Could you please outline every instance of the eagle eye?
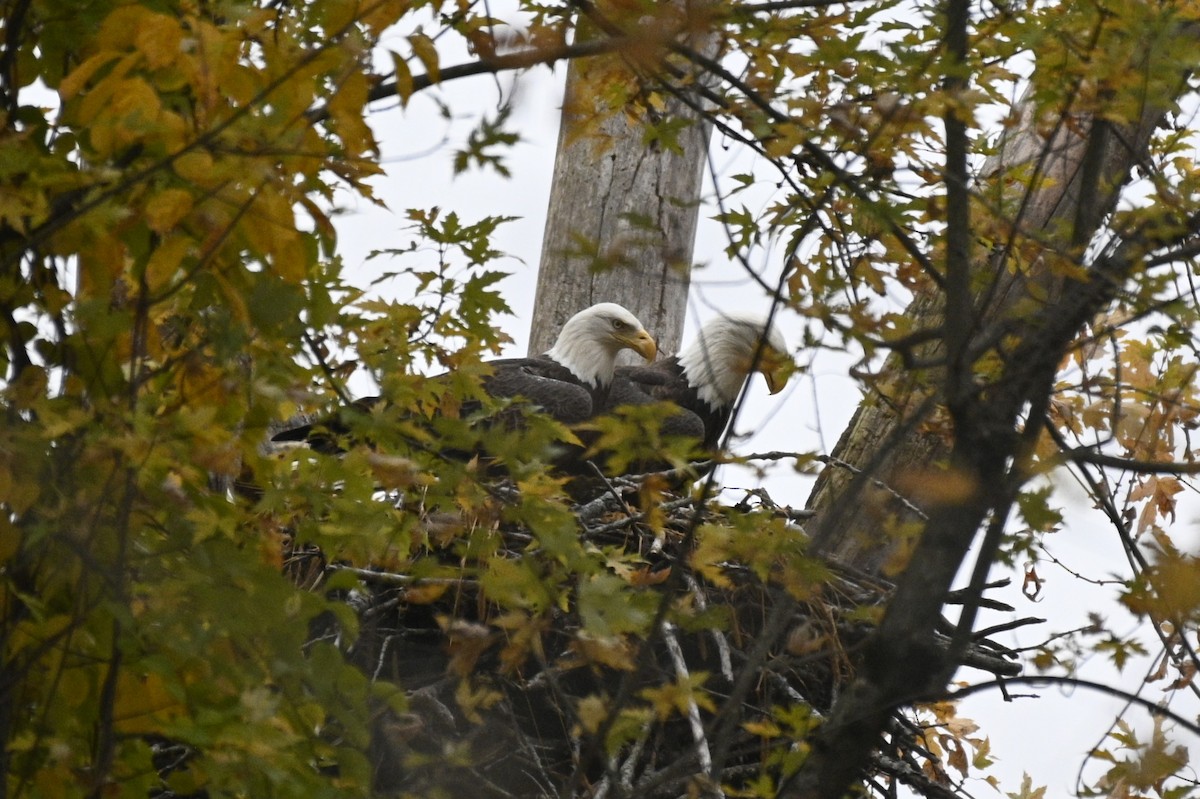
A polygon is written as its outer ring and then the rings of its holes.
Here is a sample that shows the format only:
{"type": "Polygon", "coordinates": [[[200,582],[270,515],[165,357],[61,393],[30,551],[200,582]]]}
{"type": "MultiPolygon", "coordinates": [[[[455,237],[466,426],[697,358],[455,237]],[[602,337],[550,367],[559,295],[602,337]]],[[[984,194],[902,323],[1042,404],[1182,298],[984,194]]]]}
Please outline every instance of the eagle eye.
{"type": "Polygon", "coordinates": [[[626,325],[622,320],[618,319],[612,320],[612,325],[615,330],[619,330],[623,329],[626,325]]]}

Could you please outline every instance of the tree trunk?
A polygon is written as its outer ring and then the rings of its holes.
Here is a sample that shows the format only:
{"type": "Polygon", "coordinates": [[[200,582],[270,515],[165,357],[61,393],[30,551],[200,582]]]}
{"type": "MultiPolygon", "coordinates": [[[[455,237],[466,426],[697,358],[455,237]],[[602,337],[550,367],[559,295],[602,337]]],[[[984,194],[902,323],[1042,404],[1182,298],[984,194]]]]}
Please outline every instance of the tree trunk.
{"type": "MultiPolygon", "coordinates": [[[[699,209],[699,196],[712,126],[677,96],[663,94],[655,84],[647,84],[620,53],[573,61],[569,67],[530,336],[530,353],[549,350],[563,323],[576,312],[596,302],[617,302],[632,311],[655,337],[663,353],[677,352],[681,339],[699,209]],[[622,108],[613,114],[604,106],[613,87],[639,89],[648,100],[639,113],[622,108]],[[677,138],[648,140],[647,133],[658,130],[677,130],[677,138]],[[674,121],[687,122],[680,130],[674,121]]],[[[708,30],[691,37],[691,46],[712,57],[719,38],[708,30]]],[[[625,52],[633,56],[639,45],[636,40],[625,52]]],[[[669,79],[676,86],[682,85],[677,75],[669,79]]],[[[661,49],[662,42],[648,42],[661,49]]]]}
{"type": "MultiPolygon", "coordinates": [[[[1144,156],[1151,134],[1164,115],[1162,107],[1147,108],[1139,126],[1061,124],[1048,136],[1039,131],[1039,113],[1028,92],[1020,102],[1020,124],[1004,135],[999,153],[985,163],[978,190],[999,216],[978,222],[990,233],[998,230],[1011,245],[978,255],[972,272],[987,279],[976,280],[974,340],[982,340],[1000,324],[1017,324],[1015,310],[1036,295],[1042,303],[1054,303],[1066,282],[1062,271],[1049,268],[1055,250],[1078,255],[1094,235],[1129,178],[1131,167],[1144,156]],[[1010,268],[1013,250],[1033,243],[1043,252],[1023,269],[1010,268]],[[1006,177],[1040,165],[1040,177],[1027,188],[1023,180],[1006,181],[1006,177]],[[1005,185],[1019,186],[1022,197],[1005,196],[1005,185]]],[[[817,515],[808,528],[819,550],[837,561],[878,574],[919,527],[924,493],[938,495],[939,465],[949,453],[951,440],[940,398],[943,368],[912,369],[896,353],[873,384],[832,452],[832,464],[820,474],[807,504],[817,515]]],[[[921,362],[937,364],[946,354],[940,334],[945,296],[933,285],[912,300],[905,314],[919,321],[914,329],[935,331],[934,341],[911,353],[921,362]]]]}

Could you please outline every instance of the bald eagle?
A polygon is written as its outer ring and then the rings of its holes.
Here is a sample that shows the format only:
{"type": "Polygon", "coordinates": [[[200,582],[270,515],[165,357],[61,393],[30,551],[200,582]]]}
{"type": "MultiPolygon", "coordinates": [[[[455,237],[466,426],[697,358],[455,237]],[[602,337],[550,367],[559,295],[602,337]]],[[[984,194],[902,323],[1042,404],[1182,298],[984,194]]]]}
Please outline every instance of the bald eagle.
{"type": "MultiPolygon", "coordinates": [[[[564,324],[553,347],[542,356],[489,360],[493,372],[482,380],[483,390],[493,398],[522,398],[563,424],[572,425],[587,420],[606,405],[614,376],[617,355],[623,349],[631,349],[650,362],[657,353],[655,341],[631,312],[616,303],[599,303],[577,313],[564,324]]],[[[349,434],[349,427],[339,415],[288,429],[273,436],[273,442],[304,442],[317,451],[332,454],[343,451],[337,440],[349,434]]],[[[366,412],[381,401],[381,397],[368,397],[355,401],[351,407],[358,412],[366,412]]],[[[509,423],[520,423],[510,414],[505,417],[509,423]]]]}
{"type": "Polygon", "coordinates": [[[661,431],[664,435],[684,437],[696,441],[701,448],[711,451],[718,447],[730,419],[734,405],[752,369],[763,374],[771,394],[779,393],[785,385],[792,364],[785,339],[764,317],[755,314],[732,312],[717,317],[705,324],[696,339],[679,354],[649,365],[618,368],[608,399],[608,408],[665,401],[678,408],[662,422],[661,431]]]}

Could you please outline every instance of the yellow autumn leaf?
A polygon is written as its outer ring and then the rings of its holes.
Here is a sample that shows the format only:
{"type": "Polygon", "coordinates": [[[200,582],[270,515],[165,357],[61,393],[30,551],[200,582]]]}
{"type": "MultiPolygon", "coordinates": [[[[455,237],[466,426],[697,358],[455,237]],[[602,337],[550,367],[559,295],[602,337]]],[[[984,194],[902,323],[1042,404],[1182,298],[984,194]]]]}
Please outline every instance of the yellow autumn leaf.
{"type": "Polygon", "coordinates": [[[1162,563],[1156,565],[1150,575],[1152,585],[1161,602],[1160,611],[1162,616],[1185,615],[1194,614],[1200,607],[1200,562],[1195,559],[1181,556],[1164,559],[1162,563]]]}
{"type": "Polygon", "coordinates": [[[275,273],[290,283],[297,284],[304,280],[308,274],[308,250],[303,236],[294,230],[280,230],[273,242],[271,253],[275,273]]]}
{"type": "MultiPolygon", "coordinates": [[[[18,654],[27,649],[38,647],[60,634],[71,625],[73,620],[69,614],[57,614],[46,618],[31,619],[17,624],[12,628],[6,643],[8,647],[7,652],[11,655],[18,654]]],[[[47,671],[51,673],[58,662],[52,652],[46,662],[47,671]]]]}
{"type": "Polygon", "coordinates": [[[135,45],[145,58],[148,65],[153,69],[158,69],[172,65],[180,55],[183,36],[183,32],[177,19],[162,14],[152,13],[143,17],[138,24],[135,36],[135,45]]]}
{"type": "Polygon", "coordinates": [[[321,4],[323,21],[322,26],[328,35],[335,35],[340,33],[355,22],[360,12],[358,0],[326,0],[321,4]]]}
{"type": "Polygon", "coordinates": [[[211,176],[213,165],[213,160],[210,154],[206,151],[198,149],[193,149],[173,159],[172,167],[177,175],[186,180],[202,185],[207,185],[207,181],[211,176]]]}
{"type": "Polygon", "coordinates": [[[1174,497],[1184,489],[1178,478],[1152,475],[1133,487],[1129,495],[1130,502],[1148,500],[1143,506],[1139,519],[1137,530],[1139,535],[1155,523],[1158,518],[1170,516],[1174,520],[1176,501],[1174,497]]]}
{"type": "Polygon", "coordinates": [[[291,282],[298,282],[307,275],[308,256],[302,236],[296,231],[294,211],[288,199],[271,188],[263,188],[254,200],[251,212],[246,215],[249,224],[242,224],[239,228],[254,254],[269,260],[275,272],[291,282]]]}
{"type": "Polygon", "coordinates": [[[330,117],[345,148],[348,156],[358,156],[377,147],[370,127],[366,124],[363,111],[368,101],[369,91],[369,81],[365,72],[356,72],[348,76],[330,100],[328,106],[330,117]]]}
{"type": "Polygon", "coordinates": [[[968,776],[968,763],[965,750],[959,741],[949,736],[942,736],[942,741],[948,753],[947,764],[956,770],[965,778],[968,776]]]}
{"type": "Polygon", "coordinates": [[[591,695],[579,701],[576,708],[576,717],[579,724],[585,732],[592,733],[596,732],[605,721],[609,713],[607,705],[601,697],[595,695],[591,695]]]}
{"type": "Polygon", "coordinates": [[[244,33],[253,36],[262,36],[270,30],[271,23],[278,19],[277,13],[268,7],[255,10],[248,10],[243,12],[244,16],[239,19],[238,29],[244,33]]]}
{"type": "Polygon", "coordinates": [[[155,674],[137,675],[122,671],[118,678],[117,694],[113,709],[116,729],[125,734],[148,734],[161,731],[163,724],[183,714],[186,706],[172,696],[161,677],[155,674]]]}
{"type": "Polygon", "coordinates": [[[148,227],[156,233],[165,234],[174,228],[192,209],[193,201],[191,194],[183,189],[171,188],[158,193],[152,197],[147,204],[144,214],[148,227]]]}
{"type": "Polygon", "coordinates": [[[80,98],[79,102],[69,104],[66,116],[79,126],[85,127],[94,123],[99,117],[111,117],[111,110],[114,99],[124,88],[126,76],[136,65],[139,59],[136,54],[126,54],[117,60],[105,76],[80,98]]]}
{"type": "Polygon", "coordinates": [[[133,45],[141,23],[146,17],[156,14],[144,5],[132,3],[118,7],[104,19],[97,36],[97,40],[105,42],[114,49],[125,49],[133,45]]]}
{"type": "Polygon", "coordinates": [[[232,318],[242,325],[249,324],[249,312],[242,293],[226,279],[221,270],[211,270],[210,273],[221,289],[222,296],[227,303],[232,318]]]}
{"type": "Polygon", "coordinates": [[[157,116],[161,106],[160,98],[152,86],[143,78],[135,76],[122,81],[115,87],[109,112],[127,126],[131,124],[153,121],[157,116]]]}
{"type": "Polygon", "coordinates": [[[112,154],[116,148],[117,139],[115,127],[110,121],[106,121],[94,123],[89,129],[87,139],[94,151],[101,156],[107,156],[112,154]]]}
{"type": "Polygon", "coordinates": [[[64,101],[68,101],[76,95],[98,70],[120,56],[120,53],[112,51],[103,51],[88,58],[66,76],[59,85],[59,96],[64,101]]]}
{"type": "Polygon", "coordinates": [[[91,670],[83,668],[71,668],[62,670],[58,679],[55,692],[56,699],[60,699],[70,708],[80,708],[92,697],[94,689],[91,670]]]}
{"type": "Polygon", "coordinates": [[[273,192],[269,189],[263,188],[259,194],[248,199],[239,199],[237,204],[250,206],[237,230],[245,239],[253,255],[260,256],[264,255],[272,250],[278,222],[274,214],[273,201],[273,192]]]}
{"type": "Polygon", "coordinates": [[[384,454],[372,451],[367,454],[368,463],[376,480],[386,489],[402,489],[413,485],[420,470],[419,465],[410,459],[404,457],[384,454]]]}
{"type": "Polygon", "coordinates": [[[415,55],[422,63],[433,83],[437,83],[440,79],[439,57],[433,40],[425,34],[419,32],[410,35],[408,39],[415,55]]]}
{"type": "Polygon", "coordinates": [[[770,739],[779,737],[782,733],[782,729],[774,722],[768,719],[756,721],[747,721],[742,724],[743,729],[753,735],[764,738],[770,739]]]}
{"type": "MultiPolygon", "coordinates": [[[[235,104],[241,105],[253,102],[263,87],[262,72],[235,62],[220,65],[224,72],[218,84],[219,92],[215,86],[211,96],[215,102],[214,111],[219,115],[223,110],[221,92],[234,100],[235,104]]],[[[283,96],[290,99],[292,95],[288,94],[283,96]]]]}
{"type": "Polygon", "coordinates": [[[391,52],[395,72],[394,77],[396,85],[396,93],[402,106],[406,106],[414,90],[413,77],[405,59],[395,52],[391,52]]]}
{"type": "Polygon", "coordinates": [[[409,604],[416,605],[432,604],[444,595],[449,587],[446,583],[436,585],[419,585],[406,587],[403,592],[404,601],[409,604]]]}
{"type": "Polygon", "coordinates": [[[88,297],[100,297],[113,293],[115,280],[123,273],[126,263],[126,250],[123,242],[111,236],[94,236],[88,235],[84,247],[80,249],[80,295],[88,297]]]}
{"type": "Polygon", "coordinates": [[[455,693],[456,702],[468,720],[479,725],[484,720],[478,711],[489,709],[504,699],[504,695],[499,692],[484,686],[472,686],[470,682],[464,679],[460,681],[455,693]]]}
{"type": "Polygon", "coordinates": [[[332,240],[336,238],[337,232],[328,214],[315,202],[307,196],[299,196],[298,202],[308,214],[317,233],[332,240]]]}
{"type": "Polygon", "coordinates": [[[112,138],[109,152],[115,152],[138,142],[155,131],[161,111],[161,101],[156,91],[143,78],[135,77],[120,81],[113,89],[106,108],[96,116],[96,125],[107,123],[112,126],[112,138]]]}
{"type": "Polygon", "coordinates": [[[397,23],[402,16],[409,11],[411,5],[407,2],[384,2],[380,3],[368,3],[366,8],[360,17],[360,22],[364,25],[376,36],[380,35],[388,28],[397,23]]]}
{"type": "Polygon", "coordinates": [[[156,119],[157,125],[156,138],[161,149],[168,152],[176,152],[184,147],[189,137],[189,123],[177,112],[162,109],[156,119]]]}
{"type": "Polygon", "coordinates": [[[148,260],[145,273],[145,279],[152,292],[156,292],[168,286],[177,274],[184,258],[194,245],[194,241],[191,237],[181,234],[173,234],[165,239],[155,249],[148,260]]]}
{"type": "MultiPolygon", "coordinates": [[[[0,564],[6,563],[19,551],[22,537],[20,530],[13,525],[6,515],[0,515],[0,564]]],[[[11,490],[12,484],[11,473],[7,467],[0,465],[0,496],[7,496],[11,490]]]]}
{"type": "Polygon", "coordinates": [[[626,638],[618,636],[593,636],[581,631],[569,645],[569,649],[590,665],[598,665],[629,672],[635,668],[634,653],[631,644],[626,638]]]}

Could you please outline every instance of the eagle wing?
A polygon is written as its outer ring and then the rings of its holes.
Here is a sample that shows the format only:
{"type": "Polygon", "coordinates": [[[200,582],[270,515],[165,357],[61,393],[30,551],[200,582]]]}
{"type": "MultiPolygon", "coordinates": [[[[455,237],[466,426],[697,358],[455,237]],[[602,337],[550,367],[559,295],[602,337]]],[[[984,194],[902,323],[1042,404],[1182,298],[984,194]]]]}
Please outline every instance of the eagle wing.
{"type": "Polygon", "coordinates": [[[707,447],[705,418],[695,408],[696,403],[689,397],[690,388],[676,360],[671,358],[651,365],[622,367],[618,368],[606,402],[606,410],[623,405],[640,405],[658,402],[667,402],[676,405],[678,410],[664,419],[660,429],[664,435],[685,437],[704,442],[707,447]]]}
{"type": "MultiPolygon", "coordinates": [[[[502,359],[490,362],[494,372],[483,380],[484,390],[494,398],[519,398],[539,407],[550,416],[567,425],[575,424],[591,417],[593,410],[593,398],[588,389],[567,369],[548,357],[502,359]]],[[[326,417],[279,432],[270,439],[275,442],[306,442],[312,449],[327,454],[338,454],[345,451],[342,441],[350,432],[350,426],[345,420],[347,415],[370,412],[383,398],[377,397],[364,397],[326,417]]],[[[500,416],[505,424],[520,426],[521,415],[518,409],[511,409],[500,416]]],[[[463,407],[468,413],[476,404],[470,402],[463,407]]]]}
{"type": "Polygon", "coordinates": [[[560,422],[569,425],[584,421],[593,415],[593,394],[565,367],[553,360],[544,357],[504,359],[491,362],[495,371],[483,381],[484,388],[490,396],[498,398],[521,398],[540,408],[548,415],[560,422]]]}

